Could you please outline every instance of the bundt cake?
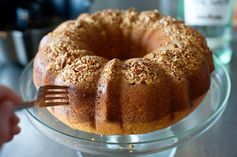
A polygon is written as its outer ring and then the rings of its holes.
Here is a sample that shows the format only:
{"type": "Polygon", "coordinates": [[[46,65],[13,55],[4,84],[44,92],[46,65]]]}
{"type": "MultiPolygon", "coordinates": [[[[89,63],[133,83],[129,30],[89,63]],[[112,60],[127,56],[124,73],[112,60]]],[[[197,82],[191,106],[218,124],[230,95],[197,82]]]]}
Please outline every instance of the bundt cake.
{"type": "Polygon", "coordinates": [[[48,107],[49,112],[61,121],[71,127],[79,130],[99,134],[136,134],[145,133],[169,126],[180,120],[186,116],[197,107],[206,94],[210,86],[210,75],[214,69],[212,55],[203,36],[183,23],[171,17],[162,15],[156,10],[139,12],[133,9],[127,10],[106,10],[90,14],[82,14],[75,20],[66,21],[60,25],[52,32],[46,35],[41,41],[38,52],[34,60],[33,71],[33,78],[34,82],[37,87],[45,85],[65,85],[69,87],[69,97],[70,105],[64,106],[60,106],[48,107]]]}

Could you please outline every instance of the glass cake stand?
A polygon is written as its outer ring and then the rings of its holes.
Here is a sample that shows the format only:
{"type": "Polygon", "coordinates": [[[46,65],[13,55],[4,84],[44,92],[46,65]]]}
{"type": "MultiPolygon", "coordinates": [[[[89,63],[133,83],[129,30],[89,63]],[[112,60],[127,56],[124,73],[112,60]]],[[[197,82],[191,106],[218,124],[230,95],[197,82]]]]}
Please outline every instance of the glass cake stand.
{"type": "MultiPolygon", "coordinates": [[[[231,85],[228,73],[222,65],[216,62],[216,68],[211,78],[211,85],[206,97],[205,98],[198,108],[197,108],[185,118],[171,126],[154,132],[144,134],[122,135],[101,135],[89,133],[72,129],[62,123],[55,118],[44,108],[33,107],[33,108],[26,109],[27,116],[36,129],[49,138],[56,142],[72,149],[78,152],[78,156],[88,157],[97,156],[143,156],[150,157],[154,156],[159,157],[171,157],[175,155],[176,147],[200,135],[206,131],[219,119],[226,107],[229,98],[231,85]]],[[[32,61],[26,67],[22,74],[20,81],[20,91],[24,100],[30,100],[34,98],[36,94],[36,89],[32,80],[32,61]]]]}

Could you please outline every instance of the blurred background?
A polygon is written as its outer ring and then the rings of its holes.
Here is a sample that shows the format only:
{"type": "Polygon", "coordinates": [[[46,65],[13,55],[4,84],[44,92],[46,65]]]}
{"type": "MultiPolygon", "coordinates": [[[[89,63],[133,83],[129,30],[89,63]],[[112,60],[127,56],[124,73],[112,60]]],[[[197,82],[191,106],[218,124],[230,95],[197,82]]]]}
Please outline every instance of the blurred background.
{"type": "MultiPolygon", "coordinates": [[[[0,83],[7,86],[16,91],[19,85],[18,81],[22,71],[29,61],[31,61],[37,51],[39,42],[43,36],[56,27],[57,25],[66,20],[75,18],[80,14],[84,12],[93,12],[107,8],[126,9],[133,7],[140,11],[145,10],[156,9],[160,10],[163,14],[177,18],[196,29],[206,37],[209,46],[212,50],[213,54],[219,58],[229,71],[232,81],[232,92],[230,100],[230,104],[222,121],[220,122],[211,129],[212,133],[208,133],[203,136],[188,146],[179,149],[176,156],[208,156],[223,157],[221,156],[233,157],[237,157],[237,150],[235,150],[237,143],[237,132],[233,131],[237,129],[237,122],[233,121],[235,114],[237,98],[237,93],[236,89],[237,81],[237,54],[237,5],[234,0],[138,0],[0,0],[0,83]],[[223,135],[226,130],[234,130],[227,135],[223,135]],[[220,135],[225,137],[220,140],[216,140],[220,135]]],[[[26,119],[24,113],[20,111],[18,114],[21,120],[22,133],[13,141],[9,143],[2,149],[2,157],[29,156],[35,156],[35,153],[45,157],[58,156],[63,153],[68,154],[65,156],[77,156],[72,151],[57,144],[52,142],[44,137],[35,130],[33,128],[26,119]],[[48,149],[49,146],[52,149],[45,152],[43,149],[48,149]],[[38,146],[32,148],[31,145],[38,146]]]]}

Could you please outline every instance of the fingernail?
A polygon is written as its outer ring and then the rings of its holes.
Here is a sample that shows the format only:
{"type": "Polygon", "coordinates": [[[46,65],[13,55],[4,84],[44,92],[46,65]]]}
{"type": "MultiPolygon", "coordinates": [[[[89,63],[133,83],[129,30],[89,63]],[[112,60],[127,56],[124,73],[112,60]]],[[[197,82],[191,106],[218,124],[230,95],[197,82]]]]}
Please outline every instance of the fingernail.
{"type": "Polygon", "coordinates": [[[15,135],[9,135],[6,140],[6,142],[8,142],[12,140],[14,136],[15,135]]]}
{"type": "Polygon", "coordinates": [[[11,131],[12,134],[14,135],[20,133],[21,129],[19,126],[14,126],[11,131]]]}

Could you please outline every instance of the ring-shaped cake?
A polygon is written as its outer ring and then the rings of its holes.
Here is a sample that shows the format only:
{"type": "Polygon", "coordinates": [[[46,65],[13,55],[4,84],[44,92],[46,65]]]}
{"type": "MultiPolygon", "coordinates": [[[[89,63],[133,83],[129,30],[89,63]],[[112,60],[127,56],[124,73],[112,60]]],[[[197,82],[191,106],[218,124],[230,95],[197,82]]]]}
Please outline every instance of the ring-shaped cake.
{"type": "Polygon", "coordinates": [[[152,131],[166,127],[180,120],[186,116],[196,108],[206,94],[210,86],[210,76],[214,68],[212,55],[207,45],[204,37],[196,31],[177,20],[168,16],[163,16],[158,10],[138,12],[132,8],[128,10],[106,10],[90,14],[82,14],[77,19],[64,22],[53,31],[46,35],[41,41],[38,52],[34,60],[33,75],[34,82],[37,87],[45,85],[65,85],[69,87],[69,97],[70,105],[49,107],[48,110],[58,119],[74,129],[100,134],[138,134],[152,131]]]}

